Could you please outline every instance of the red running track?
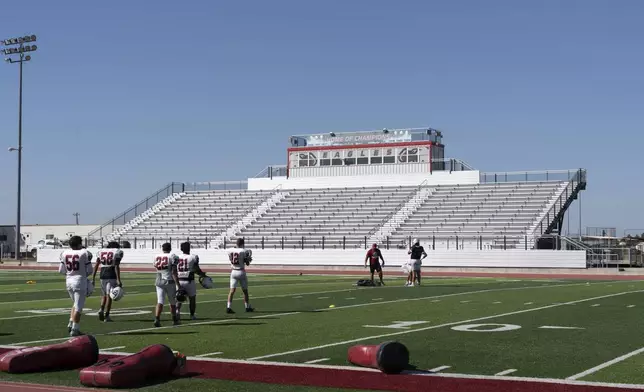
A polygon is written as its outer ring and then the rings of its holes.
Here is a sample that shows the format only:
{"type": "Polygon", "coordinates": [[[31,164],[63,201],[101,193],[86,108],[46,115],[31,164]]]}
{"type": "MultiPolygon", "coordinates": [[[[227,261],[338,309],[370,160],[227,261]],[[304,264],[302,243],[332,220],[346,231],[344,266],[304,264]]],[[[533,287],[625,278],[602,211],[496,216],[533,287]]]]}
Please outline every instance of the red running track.
{"type": "MultiPolygon", "coordinates": [[[[428,391],[453,392],[614,392],[641,392],[644,387],[634,386],[622,386],[596,383],[568,382],[561,380],[542,380],[513,377],[479,377],[473,376],[413,374],[389,375],[370,369],[262,362],[237,361],[233,360],[208,360],[188,358],[186,372],[197,378],[253,382],[288,385],[405,392],[428,391]]],[[[0,383],[0,392],[9,391],[50,391],[59,392],[90,391],[90,389],[71,387],[61,387],[38,384],[7,383],[0,383]]],[[[101,358],[119,356],[117,355],[101,355],[101,358]]],[[[0,348],[0,354],[9,350],[0,348]]]]}

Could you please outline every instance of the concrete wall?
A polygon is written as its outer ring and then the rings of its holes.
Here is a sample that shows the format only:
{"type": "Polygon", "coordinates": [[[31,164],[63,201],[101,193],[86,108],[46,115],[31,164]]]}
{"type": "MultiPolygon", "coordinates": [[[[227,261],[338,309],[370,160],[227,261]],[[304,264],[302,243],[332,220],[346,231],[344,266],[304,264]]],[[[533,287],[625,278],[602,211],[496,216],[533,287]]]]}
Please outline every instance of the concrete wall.
{"type": "MultiPolygon", "coordinates": [[[[424,261],[424,266],[445,267],[480,267],[503,268],[586,268],[586,256],[584,251],[520,250],[501,250],[471,251],[465,250],[441,251],[437,250],[429,252],[429,257],[424,261]]],[[[308,250],[253,250],[253,265],[304,266],[363,266],[366,252],[362,250],[328,250],[312,252],[308,250]]],[[[124,249],[124,258],[123,263],[149,265],[152,269],[152,260],[159,250],[124,249]]],[[[201,263],[208,265],[229,265],[226,250],[204,250],[196,252],[200,257],[201,263]]],[[[409,259],[406,250],[382,250],[387,265],[399,267],[409,259]]],[[[58,263],[61,250],[38,249],[38,263],[58,263]]],[[[95,252],[96,248],[89,251],[95,252]]]]}
{"type": "Polygon", "coordinates": [[[248,178],[248,190],[269,190],[281,185],[285,189],[331,188],[346,187],[366,187],[409,185],[418,185],[427,179],[427,185],[445,185],[468,184],[476,184],[480,183],[479,171],[460,171],[456,172],[440,171],[436,171],[432,173],[412,173],[401,175],[376,175],[354,176],[322,177],[290,178],[283,177],[263,178],[248,178]]]}

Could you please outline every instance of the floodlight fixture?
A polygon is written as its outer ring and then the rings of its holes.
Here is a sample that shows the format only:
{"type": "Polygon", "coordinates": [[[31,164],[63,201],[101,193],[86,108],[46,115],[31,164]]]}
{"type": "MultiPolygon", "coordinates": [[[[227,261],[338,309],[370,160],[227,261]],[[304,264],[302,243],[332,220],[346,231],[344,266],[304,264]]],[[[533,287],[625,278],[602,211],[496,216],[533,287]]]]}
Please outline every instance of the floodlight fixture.
{"type": "Polygon", "coordinates": [[[6,39],[0,41],[4,46],[18,45],[15,47],[6,48],[2,51],[6,56],[17,55],[17,58],[6,57],[5,61],[11,64],[15,63],[19,63],[19,94],[18,137],[18,143],[17,147],[9,147],[10,152],[18,151],[17,195],[16,222],[16,244],[15,259],[20,260],[20,249],[22,241],[21,230],[21,184],[22,162],[22,102],[23,80],[23,63],[31,60],[31,56],[26,54],[37,50],[37,46],[29,44],[36,41],[36,35],[25,35],[25,36],[6,39]]]}

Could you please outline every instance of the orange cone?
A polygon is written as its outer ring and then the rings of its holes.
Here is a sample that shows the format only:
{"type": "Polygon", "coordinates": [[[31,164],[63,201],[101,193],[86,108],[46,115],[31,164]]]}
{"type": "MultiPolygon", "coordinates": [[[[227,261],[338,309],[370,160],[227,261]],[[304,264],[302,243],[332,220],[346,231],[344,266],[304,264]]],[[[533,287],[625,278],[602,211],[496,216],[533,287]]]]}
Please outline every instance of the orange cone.
{"type": "Polygon", "coordinates": [[[386,342],[379,345],[357,345],[349,348],[348,355],[348,362],[360,366],[378,369],[385,373],[392,374],[396,374],[401,372],[409,366],[409,351],[402,343],[396,342],[386,342]]]}

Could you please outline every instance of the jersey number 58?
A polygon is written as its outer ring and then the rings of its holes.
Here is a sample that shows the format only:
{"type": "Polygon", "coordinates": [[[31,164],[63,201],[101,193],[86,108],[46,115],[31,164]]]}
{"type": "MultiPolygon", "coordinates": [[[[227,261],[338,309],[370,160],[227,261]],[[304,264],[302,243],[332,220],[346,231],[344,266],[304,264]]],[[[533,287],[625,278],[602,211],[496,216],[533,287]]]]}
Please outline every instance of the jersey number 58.
{"type": "Polygon", "coordinates": [[[102,264],[105,265],[112,265],[114,253],[112,252],[102,252],[99,254],[99,258],[102,264]]]}

